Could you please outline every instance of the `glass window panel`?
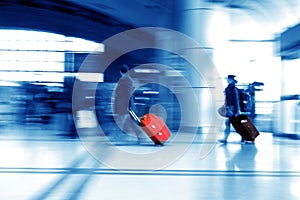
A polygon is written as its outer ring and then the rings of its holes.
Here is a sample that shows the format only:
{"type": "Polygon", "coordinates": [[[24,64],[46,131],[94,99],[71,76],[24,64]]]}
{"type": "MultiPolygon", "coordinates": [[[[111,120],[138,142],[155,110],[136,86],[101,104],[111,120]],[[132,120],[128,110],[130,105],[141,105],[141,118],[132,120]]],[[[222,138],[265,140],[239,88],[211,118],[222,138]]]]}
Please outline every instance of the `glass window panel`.
{"type": "Polygon", "coordinates": [[[299,74],[300,70],[299,65],[300,67],[300,59],[296,59],[294,60],[287,60],[283,61],[282,80],[282,95],[289,95],[300,94],[300,86],[299,88],[300,83],[299,74]]]}
{"type": "Polygon", "coordinates": [[[64,75],[63,73],[47,72],[35,72],[37,73],[31,72],[0,72],[0,77],[1,75],[2,79],[1,81],[24,81],[30,82],[34,81],[47,82],[63,82],[64,80],[64,75]],[[17,77],[17,80],[16,79],[17,77]]]}
{"type": "Polygon", "coordinates": [[[64,61],[64,53],[60,52],[48,52],[42,51],[38,52],[34,51],[0,51],[0,60],[3,61],[26,61],[26,62],[30,61],[34,61],[38,62],[45,61],[43,62],[54,61],[59,62],[64,61]]]}
{"type": "Polygon", "coordinates": [[[15,62],[9,61],[0,61],[0,71],[56,71],[63,72],[64,70],[64,62],[19,62],[13,61],[15,62]]]}
{"type": "MultiPolygon", "coordinates": [[[[0,79],[1,83],[12,81],[26,81],[33,82],[37,81],[48,82],[63,82],[66,73],[54,73],[57,72],[64,72],[65,68],[65,54],[72,52],[85,52],[87,53],[93,51],[97,48],[97,51],[104,52],[104,45],[79,38],[69,37],[62,35],[52,33],[44,32],[21,30],[0,30],[0,79]]],[[[69,61],[67,65],[72,65],[74,61],[69,61]]]]}

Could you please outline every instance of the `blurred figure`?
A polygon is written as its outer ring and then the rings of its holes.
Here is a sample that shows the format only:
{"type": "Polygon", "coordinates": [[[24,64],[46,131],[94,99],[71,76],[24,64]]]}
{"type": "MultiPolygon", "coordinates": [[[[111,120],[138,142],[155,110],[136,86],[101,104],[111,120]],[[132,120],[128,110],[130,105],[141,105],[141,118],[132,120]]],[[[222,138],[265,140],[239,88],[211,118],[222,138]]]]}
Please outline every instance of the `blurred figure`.
{"type": "Polygon", "coordinates": [[[250,99],[251,107],[249,116],[252,121],[254,121],[255,117],[257,116],[256,112],[255,97],[255,92],[258,91],[262,91],[262,89],[260,87],[264,85],[264,83],[255,81],[255,82],[252,83],[248,85],[248,86],[247,90],[250,96],[250,99]]]}
{"type": "MultiPolygon", "coordinates": [[[[63,126],[65,127],[64,130],[66,131],[65,136],[70,138],[73,139],[78,138],[78,135],[74,120],[74,116],[75,117],[72,110],[72,101],[73,87],[75,80],[75,78],[73,77],[66,77],[64,81],[64,92],[59,103],[59,109],[60,109],[63,116],[64,120],[63,126]]],[[[77,108],[78,108],[78,102],[75,102],[77,101],[81,99],[80,97],[77,97],[74,103],[74,107],[77,108]]]]}
{"type": "MultiPolygon", "coordinates": [[[[225,100],[226,116],[227,118],[225,122],[224,138],[218,141],[222,143],[227,143],[227,140],[229,136],[230,132],[230,125],[231,125],[234,118],[241,114],[239,101],[239,97],[238,90],[236,86],[237,81],[238,82],[235,78],[237,76],[233,75],[228,75],[227,79],[228,85],[225,89],[225,100]]],[[[243,142],[244,142],[243,138],[242,141],[243,142]]]]}
{"type": "Polygon", "coordinates": [[[139,126],[135,124],[130,115],[129,116],[128,108],[130,108],[135,111],[136,109],[134,102],[134,95],[133,93],[135,88],[134,85],[134,81],[130,75],[129,71],[129,67],[127,65],[123,65],[120,67],[120,71],[121,77],[116,88],[115,93],[114,113],[116,114],[116,122],[123,132],[128,133],[132,133],[132,132],[136,135],[138,142],[139,143],[143,141],[143,133],[139,126]]]}

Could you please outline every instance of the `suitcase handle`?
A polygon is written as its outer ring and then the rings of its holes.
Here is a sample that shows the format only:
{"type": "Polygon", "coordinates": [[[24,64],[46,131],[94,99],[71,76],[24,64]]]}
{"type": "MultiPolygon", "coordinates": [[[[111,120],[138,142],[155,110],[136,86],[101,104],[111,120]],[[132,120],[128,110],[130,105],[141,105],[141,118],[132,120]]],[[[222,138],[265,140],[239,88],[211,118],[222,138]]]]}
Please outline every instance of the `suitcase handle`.
{"type": "Polygon", "coordinates": [[[129,113],[137,124],[140,126],[142,125],[141,121],[134,111],[130,108],[128,110],[129,113]]]}

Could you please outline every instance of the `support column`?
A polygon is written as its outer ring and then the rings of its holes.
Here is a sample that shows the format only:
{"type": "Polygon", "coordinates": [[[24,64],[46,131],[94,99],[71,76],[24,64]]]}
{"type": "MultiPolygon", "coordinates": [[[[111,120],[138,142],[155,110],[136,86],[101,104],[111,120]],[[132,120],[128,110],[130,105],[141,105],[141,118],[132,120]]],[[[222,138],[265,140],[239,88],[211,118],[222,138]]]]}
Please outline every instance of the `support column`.
{"type": "Polygon", "coordinates": [[[199,43],[202,49],[206,50],[206,51],[211,57],[213,54],[213,48],[210,42],[209,33],[211,26],[211,21],[213,13],[213,9],[211,8],[211,4],[203,2],[200,0],[196,1],[176,1],[174,25],[174,29],[185,34],[189,36],[199,43]]]}
{"type": "MultiPolygon", "coordinates": [[[[206,128],[210,127],[213,114],[212,112],[215,112],[213,104],[214,104],[211,94],[212,90],[215,90],[215,80],[220,77],[215,77],[215,68],[212,61],[213,57],[214,49],[210,41],[210,31],[212,24],[213,9],[211,8],[211,4],[199,0],[197,1],[177,1],[176,5],[174,29],[194,39],[199,44],[199,48],[186,48],[186,44],[182,44],[177,48],[182,48],[180,52],[198,65],[191,68],[186,68],[186,75],[197,96],[200,121],[197,125],[202,128],[206,128]],[[200,69],[200,74],[197,70],[200,69]]],[[[189,117],[184,122],[189,126],[194,126],[194,124],[189,124],[189,117]]]]}

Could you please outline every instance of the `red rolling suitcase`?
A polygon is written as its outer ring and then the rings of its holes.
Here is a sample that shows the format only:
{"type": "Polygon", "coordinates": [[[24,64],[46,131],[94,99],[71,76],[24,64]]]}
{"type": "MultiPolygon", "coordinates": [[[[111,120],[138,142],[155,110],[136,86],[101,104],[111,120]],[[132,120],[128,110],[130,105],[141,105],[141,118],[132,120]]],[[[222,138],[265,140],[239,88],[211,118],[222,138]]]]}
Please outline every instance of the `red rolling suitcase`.
{"type": "Polygon", "coordinates": [[[171,134],[167,126],[160,117],[157,116],[153,114],[146,114],[144,115],[139,119],[135,113],[130,109],[129,108],[129,113],[138,124],[150,138],[156,145],[162,145],[170,138],[171,134]]]}
{"type": "Polygon", "coordinates": [[[240,115],[236,117],[232,117],[232,124],[235,129],[242,137],[244,139],[247,141],[254,141],[259,134],[259,132],[256,128],[253,123],[247,115],[240,115]]]}

